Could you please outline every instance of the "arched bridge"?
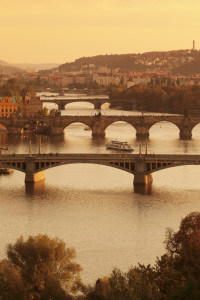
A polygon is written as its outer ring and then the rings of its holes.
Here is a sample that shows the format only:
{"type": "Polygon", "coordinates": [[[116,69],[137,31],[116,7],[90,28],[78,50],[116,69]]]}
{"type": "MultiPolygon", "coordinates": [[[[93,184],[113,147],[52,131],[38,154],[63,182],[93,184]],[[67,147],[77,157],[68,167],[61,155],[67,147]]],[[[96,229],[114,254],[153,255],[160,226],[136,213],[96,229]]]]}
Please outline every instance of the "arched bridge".
{"type": "Polygon", "coordinates": [[[25,182],[35,182],[44,179],[45,177],[44,171],[50,168],[61,166],[66,164],[83,163],[99,164],[120,169],[130,173],[134,175],[134,184],[140,184],[144,185],[147,184],[153,180],[152,173],[161,170],[168,168],[185,165],[200,165],[200,155],[176,154],[162,154],[152,155],[126,154],[66,154],[50,153],[48,154],[35,154],[31,155],[27,154],[4,155],[0,155],[0,164],[6,167],[12,168],[25,173],[25,182]]]}
{"type": "Polygon", "coordinates": [[[50,103],[54,103],[58,105],[58,107],[60,110],[64,110],[66,105],[70,103],[77,102],[88,102],[93,104],[94,105],[94,109],[101,109],[101,106],[106,103],[115,103],[117,102],[130,103],[134,104],[134,107],[136,107],[139,100],[134,98],[132,99],[122,99],[124,100],[116,99],[112,99],[108,97],[100,98],[85,98],[81,97],[83,98],[65,98],[67,99],[61,98],[62,99],[54,98],[55,99],[49,98],[42,99],[40,100],[44,103],[46,102],[50,103]]]}
{"type": "Polygon", "coordinates": [[[164,121],[169,122],[175,125],[179,130],[179,134],[181,139],[191,139],[192,135],[192,131],[195,126],[200,123],[200,117],[198,116],[167,115],[147,115],[143,116],[139,115],[103,115],[99,113],[99,114],[91,116],[83,115],[71,115],[62,116],[58,115],[54,117],[38,117],[40,116],[32,117],[24,117],[14,116],[11,118],[0,118],[0,123],[5,126],[8,130],[8,134],[20,135],[24,126],[27,124],[35,122],[45,124],[45,133],[51,135],[56,136],[63,135],[64,129],[71,124],[77,122],[82,123],[89,127],[92,132],[92,136],[105,136],[105,131],[108,126],[116,122],[125,122],[129,124],[135,128],[137,137],[148,137],[150,128],[155,124],[159,122],[164,121]]]}

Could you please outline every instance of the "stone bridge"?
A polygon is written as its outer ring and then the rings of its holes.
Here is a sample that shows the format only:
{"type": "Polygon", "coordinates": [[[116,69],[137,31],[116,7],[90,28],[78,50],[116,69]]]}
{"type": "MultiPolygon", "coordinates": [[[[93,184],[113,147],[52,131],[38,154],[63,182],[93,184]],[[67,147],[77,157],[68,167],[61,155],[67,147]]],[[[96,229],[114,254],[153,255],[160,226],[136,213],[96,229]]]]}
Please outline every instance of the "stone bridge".
{"type": "MultiPolygon", "coordinates": [[[[46,102],[50,103],[54,103],[57,104],[59,109],[62,110],[64,110],[66,105],[70,103],[77,102],[88,102],[93,104],[94,105],[94,109],[101,109],[102,104],[109,103],[111,103],[122,102],[122,100],[118,99],[111,99],[108,97],[104,97],[106,98],[78,98],[80,99],[74,98],[69,98],[63,99],[65,98],[59,99],[58,98],[54,99],[50,98],[42,99],[40,100],[44,103],[46,102]]],[[[124,99],[123,98],[123,103],[132,103],[136,109],[137,104],[139,100],[137,99],[124,99]]]]}
{"type": "Polygon", "coordinates": [[[15,116],[11,118],[0,118],[0,124],[4,125],[8,129],[8,134],[12,135],[20,135],[25,125],[35,122],[42,123],[46,125],[47,132],[45,133],[50,135],[55,136],[63,135],[64,129],[68,126],[76,122],[82,123],[89,127],[92,132],[92,136],[105,136],[105,132],[107,127],[112,124],[116,122],[125,122],[129,124],[135,128],[136,132],[136,136],[140,138],[144,138],[149,136],[149,131],[153,125],[159,122],[164,121],[169,122],[177,126],[179,130],[179,135],[181,139],[191,139],[192,135],[192,131],[195,126],[200,123],[200,117],[196,116],[167,115],[148,115],[144,116],[134,115],[119,115],[105,116],[100,113],[97,115],[89,116],[83,115],[85,116],[75,115],[71,116],[39,117],[21,117],[15,116]]]}
{"type": "Polygon", "coordinates": [[[200,155],[190,155],[184,154],[180,155],[176,154],[158,154],[154,155],[148,154],[143,155],[137,154],[66,154],[50,153],[48,154],[18,154],[8,155],[6,154],[0,155],[0,164],[6,167],[8,167],[25,173],[25,182],[36,182],[45,179],[45,175],[44,171],[50,168],[69,164],[82,163],[98,164],[116,168],[130,173],[134,175],[134,179],[133,183],[136,185],[145,185],[153,181],[152,173],[158,171],[168,168],[186,165],[200,165],[200,155]]]}

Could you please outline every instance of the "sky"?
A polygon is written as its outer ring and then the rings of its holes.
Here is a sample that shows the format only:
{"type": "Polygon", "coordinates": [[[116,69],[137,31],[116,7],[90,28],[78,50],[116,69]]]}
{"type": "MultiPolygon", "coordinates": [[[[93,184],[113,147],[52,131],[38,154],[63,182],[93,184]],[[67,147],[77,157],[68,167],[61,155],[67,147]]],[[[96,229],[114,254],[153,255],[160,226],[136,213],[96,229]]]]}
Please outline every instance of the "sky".
{"type": "Polygon", "coordinates": [[[200,25],[200,0],[194,0],[85,0],[0,0],[0,59],[9,63],[58,63],[60,64],[73,61],[81,57],[110,54],[142,53],[152,51],[166,51],[192,48],[192,41],[195,40],[196,49],[200,50],[200,37],[199,33],[200,25]]]}

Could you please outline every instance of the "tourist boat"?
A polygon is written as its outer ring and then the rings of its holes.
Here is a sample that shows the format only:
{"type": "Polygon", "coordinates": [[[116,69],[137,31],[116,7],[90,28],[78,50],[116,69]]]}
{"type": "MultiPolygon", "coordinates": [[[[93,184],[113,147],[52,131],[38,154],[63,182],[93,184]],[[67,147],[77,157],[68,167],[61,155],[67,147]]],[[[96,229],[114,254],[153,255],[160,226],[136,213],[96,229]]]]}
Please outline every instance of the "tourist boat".
{"type": "Polygon", "coordinates": [[[106,144],[106,148],[109,149],[113,149],[127,151],[132,151],[134,150],[131,145],[128,144],[128,142],[122,142],[114,140],[112,141],[111,142],[106,144]]]}
{"type": "Polygon", "coordinates": [[[4,167],[2,166],[0,166],[0,174],[9,174],[13,172],[13,169],[4,167]]]}

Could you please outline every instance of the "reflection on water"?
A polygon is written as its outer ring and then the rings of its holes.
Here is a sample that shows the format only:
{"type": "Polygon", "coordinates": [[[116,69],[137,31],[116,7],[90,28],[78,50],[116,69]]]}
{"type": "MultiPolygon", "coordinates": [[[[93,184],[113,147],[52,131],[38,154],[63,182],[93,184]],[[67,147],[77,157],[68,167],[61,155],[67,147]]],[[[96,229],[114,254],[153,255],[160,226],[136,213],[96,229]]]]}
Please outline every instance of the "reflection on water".
{"type": "Polygon", "coordinates": [[[141,194],[150,195],[152,194],[152,182],[148,183],[150,184],[144,185],[134,185],[134,192],[137,193],[141,194]]]}
{"type": "Polygon", "coordinates": [[[25,187],[26,195],[30,196],[37,195],[41,195],[44,190],[45,184],[45,179],[41,180],[39,182],[33,183],[27,182],[29,183],[25,183],[25,187]]]}
{"type": "MultiPolygon", "coordinates": [[[[57,236],[65,241],[68,246],[76,247],[77,259],[84,269],[82,277],[85,282],[93,283],[98,277],[108,275],[115,266],[125,271],[132,265],[136,265],[140,262],[145,264],[154,263],[156,257],[164,253],[165,227],[171,227],[177,230],[181,219],[191,212],[200,210],[199,194],[200,190],[199,184],[200,172],[199,166],[185,166],[168,169],[153,173],[154,182],[147,187],[133,186],[133,175],[115,168],[105,166],[89,164],[62,165],[45,171],[46,180],[35,184],[24,184],[25,174],[17,171],[7,176],[0,176],[1,193],[0,198],[0,217],[1,233],[0,258],[5,257],[5,248],[8,243],[12,243],[22,234],[25,238],[30,235],[47,234],[51,237],[57,236]]],[[[74,153],[115,153],[105,149],[105,143],[112,139],[124,140],[132,144],[134,148],[134,153],[138,153],[140,143],[136,137],[134,128],[128,124],[116,123],[106,128],[106,138],[92,138],[90,130],[84,130],[85,125],[76,124],[67,128],[63,137],[54,137],[42,136],[42,153],[74,153]]],[[[148,153],[200,153],[200,127],[195,127],[192,140],[186,141],[179,140],[179,130],[172,124],[166,123],[156,124],[151,128],[148,140],[148,153]]],[[[0,132],[0,145],[9,144],[8,153],[29,153],[29,136],[24,135],[20,137],[8,137],[7,132],[0,132]]],[[[39,153],[39,136],[31,135],[32,153],[39,153]]],[[[143,154],[145,151],[145,142],[142,146],[143,154]]],[[[78,112],[82,114],[83,105],[78,112]]],[[[90,109],[88,113],[94,113],[90,109]]],[[[87,107],[83,108],[87,111],[87,107]]]]}

